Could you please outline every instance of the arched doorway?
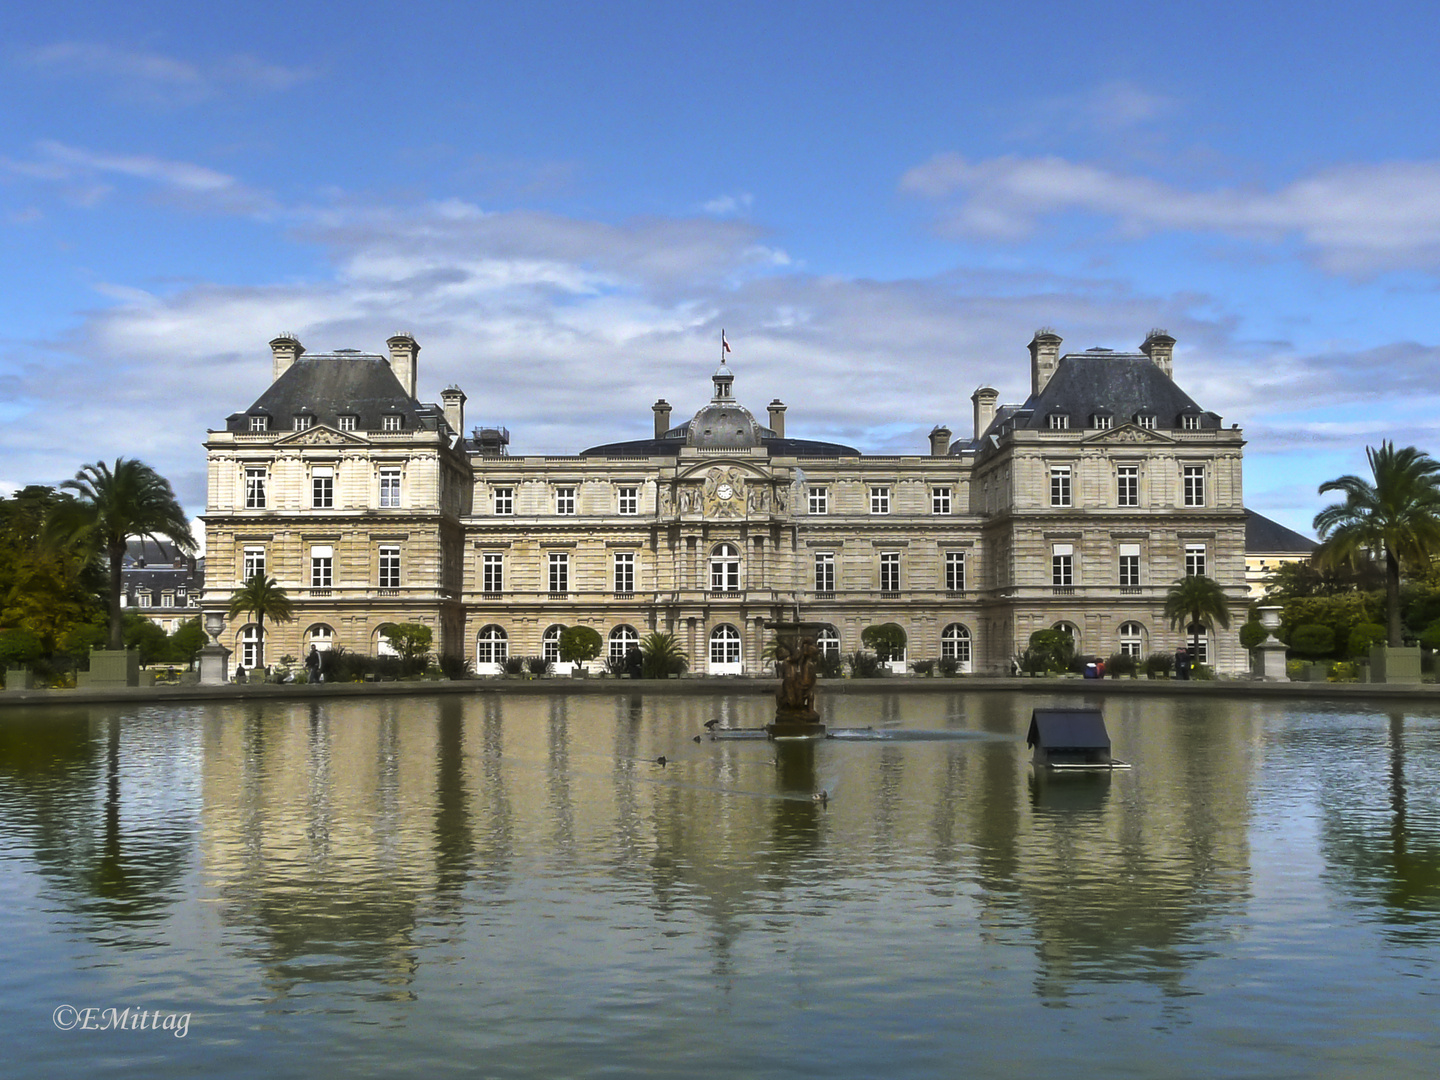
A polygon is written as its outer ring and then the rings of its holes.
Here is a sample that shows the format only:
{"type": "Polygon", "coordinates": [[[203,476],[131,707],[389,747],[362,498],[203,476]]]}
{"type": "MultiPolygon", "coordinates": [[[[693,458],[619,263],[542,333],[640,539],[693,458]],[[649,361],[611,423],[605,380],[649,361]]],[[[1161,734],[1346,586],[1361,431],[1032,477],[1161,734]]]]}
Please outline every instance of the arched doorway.
{"type": "Polygon", "coordinates": [[[497,675],[503,673],[503,666],[508,658],[508,637],[504,629],[497,625],[491,624],[482,628],[477,636],[476,655],[476,675],[497,675]]]}
{"type": "Polygon", "coordinates": [[[953,623],[944,628],[941,639],[941,659],[954,659],[957,664],[957,672],[969,674],[972,670],[972,637],[968,628],[961,624],[953,623]]]}
{"type": "Polygon", "coordinates": [[[743,667],[740,632],[733,625],[723,624],[714,629],[710,635],[708,673],[718,675],[738,675],[743,673],[743,667]]]}

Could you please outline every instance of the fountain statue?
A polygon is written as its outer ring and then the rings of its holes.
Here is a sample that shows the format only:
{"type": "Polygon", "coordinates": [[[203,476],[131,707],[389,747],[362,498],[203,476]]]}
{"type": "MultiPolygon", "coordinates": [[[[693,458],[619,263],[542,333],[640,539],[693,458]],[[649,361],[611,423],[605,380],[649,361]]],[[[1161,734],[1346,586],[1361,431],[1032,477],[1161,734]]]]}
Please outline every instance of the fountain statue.
{"type": "Polygon", "coordinates": [[[771,739],[816,739],[824,737],[826,730],[815,707],[817,665],[820,655],[816,640],[817,635],[827,624],[766,622],[764,627],[775,630],[777,639],[776,657],[781,683],[776,696],[777,704],[775,720],[765,728],[771,739]]]}

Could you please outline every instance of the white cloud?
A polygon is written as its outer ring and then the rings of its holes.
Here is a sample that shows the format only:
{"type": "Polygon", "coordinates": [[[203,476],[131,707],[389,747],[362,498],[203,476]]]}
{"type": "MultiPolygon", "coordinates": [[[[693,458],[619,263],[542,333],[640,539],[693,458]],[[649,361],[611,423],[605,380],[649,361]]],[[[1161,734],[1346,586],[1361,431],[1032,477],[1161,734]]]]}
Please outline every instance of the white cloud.
{"type": "Polygon", "coordinates": [[[1347,273],[1366,273],[1390,268],[1440,265],[1440,162],[1397,162],[1333,167],[1271,191],[1228,187],[1196,192],[1144,176],[1122,173],[1057,157],[1005,157],[973,162],[953,153],[940,155],[903,175],[901,190],[944,204],[939,224],[944,232],[982,239],[1013,241],[1031,236],[1044,220],[1073,211],[1110,219],[1125,233],[1138,236],[1163,231],[1214,233],[1271,243],[1296,238],[1329,270],[1347,273]]]}
{"type": "Polygon", "coordinates": [[[723,194],[701,204],[700,208],[704,213],[719,217],[731,216],[748,212],[753,204],[753,196],[745,191],[734,194],[723,194]]]}
{"type": "Polygon", "coordinates": [[[144,97],[158,104],[190,103],[233,89],[274,92],[286,90],[315,76],[314,70],[274,64],[247,54],[230,55],[201,64],[153,52],[123,48],[101,42],[73,41],[55,43],[32,50],[26,57],[31,67],[54,76],[111,79],[117,91],[125,95],[144,97]]]}

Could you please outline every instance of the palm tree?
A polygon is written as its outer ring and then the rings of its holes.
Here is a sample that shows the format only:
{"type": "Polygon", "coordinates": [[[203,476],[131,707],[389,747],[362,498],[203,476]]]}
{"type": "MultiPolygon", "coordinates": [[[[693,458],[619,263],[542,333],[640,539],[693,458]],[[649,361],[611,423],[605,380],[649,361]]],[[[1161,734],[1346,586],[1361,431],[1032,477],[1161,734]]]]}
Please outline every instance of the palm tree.
{"type": "Polygon", "coordinates": [[[267,578],[263,573],[257,573],[232,595],[227,615],[232,618],[242,615],[253,614],[259,630],[257,657],[257,666],[264,668],[264,621],[267,615],[276,623],[290,621],[293,617],[292,604],[285,591],[272,576],[267,578]]]}
{"type": "Polygon", "coordinates": [[[107,556],[110,570],[109,593],[109,649],[124,648],[121,600],[122,568],[129,538],[154,539],[164,536],[188,553],[196,547],[189,525],[168,481],[140,460],[117,458],[113,471],[103,462],[83,466],[74,479],[66,481],[60,487],[77,492],[77,498],[56,506],[52,525],[61,535],[84,540],[107,556]]]}
{"type": "Polygon", "coordinates": [[[1191,658],[1199,654],[1199,626],[1212,629],[1216,623],[1222,628],[1228,628],[1230,624],[1229,602],[1220,583],[1204,575],[1190,575],[1177,580],[1168,591],[1163,612],[1172,628],[1183,625],[1191,628],[1191,658]]]}
{"type": "Polygon", "coordinates": [[[1414,447],[1397,449],[1387,440],[1378,448],[1366,447],[1374,482],[1349,474],[1320,485],[1318,492],[1341,491],[1346,500],[1323,509],[1314,519],[1314,526],[1323,542],[1317,557],[1324,565],[1355,564],[1367,553],[1384,551],[1388,641],[1392,647],[1403,643],[1400,614],[1400,571],[1402,561],[1428,566],[1430,552],[1440,549],[1440,464],[1414,447]]]}
{"type": "Polygon", "coordinates": [[[668,632],[654,631],[642,638],[639,643],[639,648],[644,660],[644,676],[651,678],[662,678],[672,673],[683,673],[688,667],[688,654],[683,651],[674,636],[668,632]]]}

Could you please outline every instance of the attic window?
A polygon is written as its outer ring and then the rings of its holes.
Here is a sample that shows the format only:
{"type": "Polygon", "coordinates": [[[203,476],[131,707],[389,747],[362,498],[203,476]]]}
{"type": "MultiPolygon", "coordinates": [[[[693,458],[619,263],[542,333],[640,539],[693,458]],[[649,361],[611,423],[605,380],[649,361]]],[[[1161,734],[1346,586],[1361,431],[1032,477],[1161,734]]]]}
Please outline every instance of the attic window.
{"type": "Polygon", "coordinates": [[[1093,414],[1091,420],[1091,426],[1096,429],[1105,430],[1112,428],[1113,424],[1113,417],[1106,414],[1093,414]]]}
{"type": "Polygon", "coordinates": [[[396,414],[382,416],[382,431],[398,431],[402,430],[403,424],[403,416],[396,414]]]}
{"type": "Polygon", "coordinates": [[[263,432],[268,430],[269,426],[269,417],[264,415],[251,415],[249,418],[249,430],[253,432],[263,432]]]}
{"type": "Polygon", "coordinates": [[[1181,416],[1181,428],[1184,430],[1201,430],[1201,418],[1198,414],[1192,413],[1186,413],[1181,416]]]}
{"type": "Polygon", "coordinates": [[[1068,414],[1060,413],[1050,413],[1047,418],[1047,427],[1052,430],[1068,429],[1070,419],[1068,414]]]}
{"type": "Polygon", "coordinates": [[[1135,417],[1135,422],[1140,428],[1147,429],[1156,429],[1156,418],[1153,414],[1143,413],[1137,413],[1135,417]]]}
{"type": "Polygon", "coordinates": [[[298,414],[293,417],[294,430],[299,431],[309,430],[314,424],[314,416],[303,414],[298,414]]]}
{"type": "Polygon", "coordinates": [[[353,415],[342,415],[338,417],[338,426],[340,431],[355,431],[357,418],[353,415]]]}

